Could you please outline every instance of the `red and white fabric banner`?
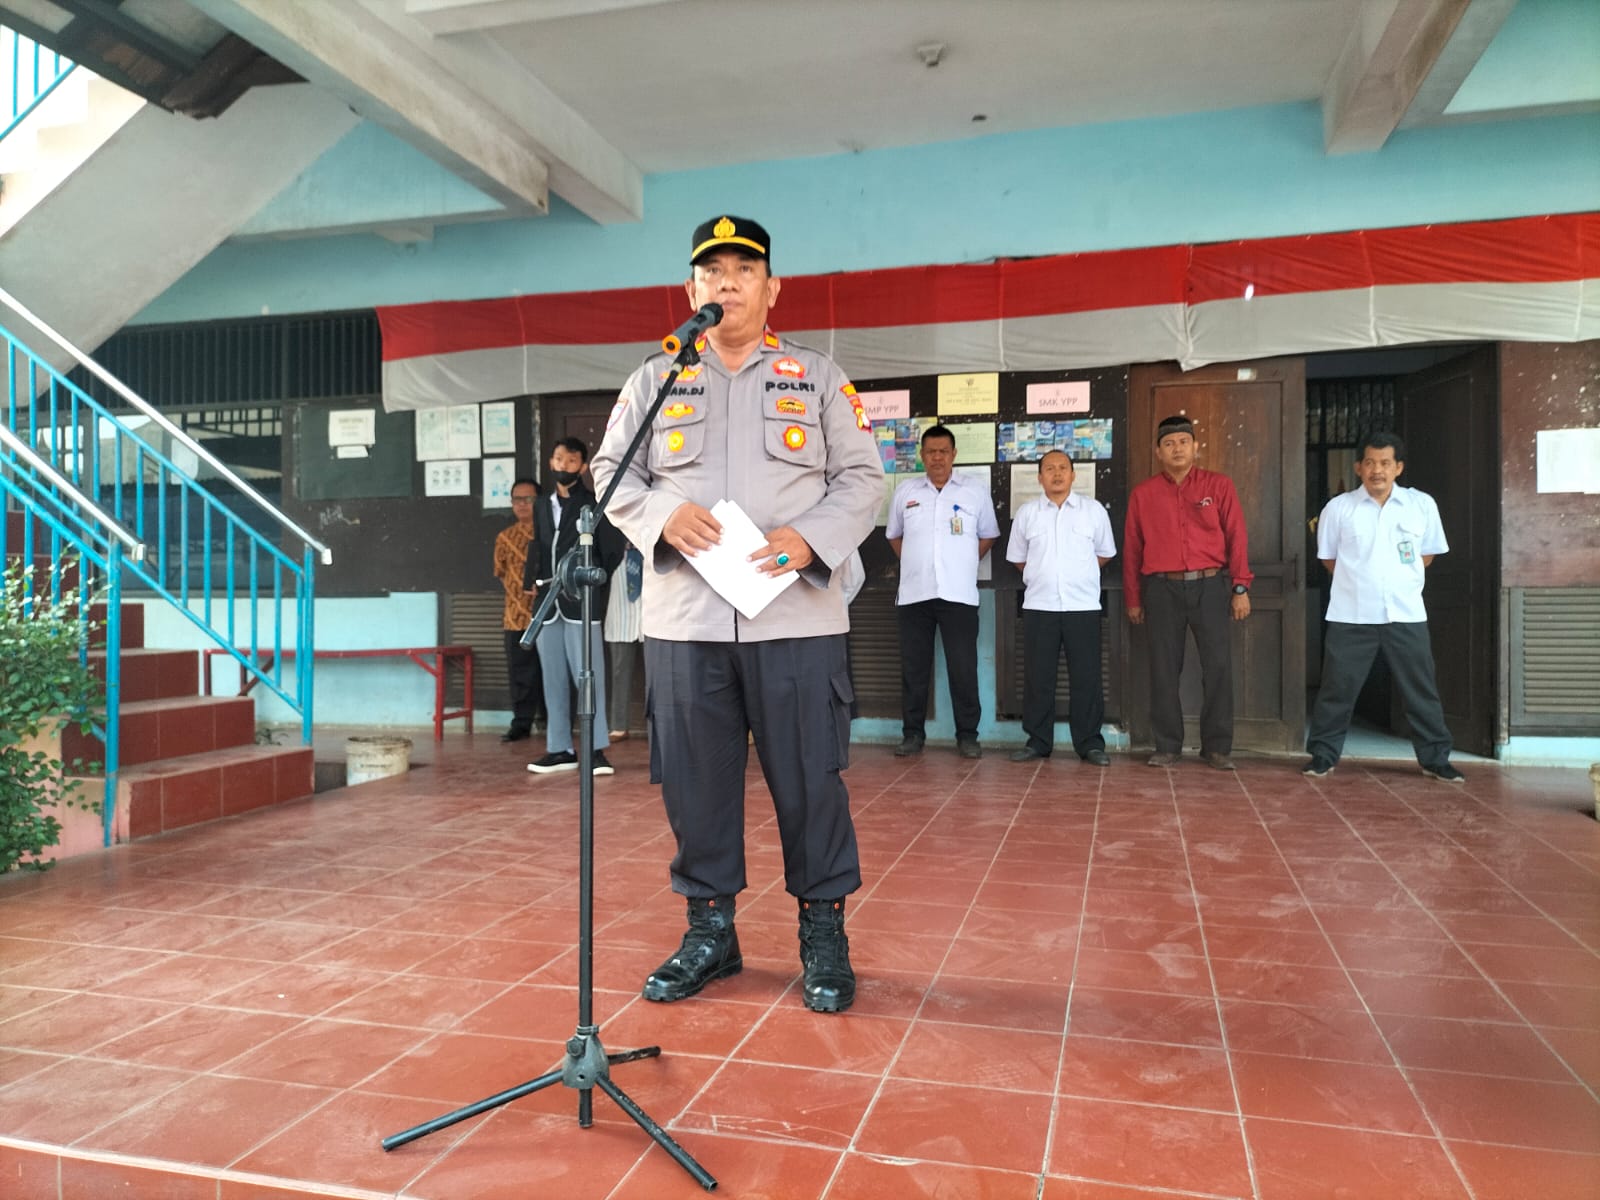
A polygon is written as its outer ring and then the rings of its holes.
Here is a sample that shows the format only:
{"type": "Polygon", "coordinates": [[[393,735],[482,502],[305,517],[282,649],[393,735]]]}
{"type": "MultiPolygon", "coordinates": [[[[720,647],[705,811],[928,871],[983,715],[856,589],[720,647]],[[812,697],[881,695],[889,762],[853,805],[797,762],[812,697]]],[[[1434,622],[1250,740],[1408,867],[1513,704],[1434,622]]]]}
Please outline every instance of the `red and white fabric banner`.
{"type": "MultiPolygon", "coordinates": [[[[1600,338],[1600,212],[1078,254],[1029,259],[787,277],[771,323],[785,335],[829,353],[856,379],[977,371],[1074,369],[1173,359],[1186,369],[1216,362],[1424,342],[1491,340],[1569,342],[1600,338]]],[[[384,403],[389,411],[473,403],[522,395],[615,388],[690,311],[681,286],[667,286],[381,307],[384,403]]]]}

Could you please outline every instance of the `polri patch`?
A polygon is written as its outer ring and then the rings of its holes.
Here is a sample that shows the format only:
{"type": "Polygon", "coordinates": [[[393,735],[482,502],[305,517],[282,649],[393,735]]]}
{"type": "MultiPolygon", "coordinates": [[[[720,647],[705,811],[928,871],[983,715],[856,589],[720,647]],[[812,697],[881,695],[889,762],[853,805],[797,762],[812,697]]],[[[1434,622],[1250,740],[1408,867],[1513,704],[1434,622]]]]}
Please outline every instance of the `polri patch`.
{"type": "Polygon", "coordinates": [[[678,430],[673,430],[666,436],[666,445],[669,452],[675,453],[681,451],[685,443],[685,437],[682,431],[678,430]]]}
{"type": "Polygon", "coordinates": [[[792,356],[786,356],[775,361],[772,368],[775,373],[790,378],[797,379],[804,378],[806,371],[804,364],[792,356]]]}
{"type": "Polygon", "coordinates": [[[670,419],[680,419],[694,414],[696,410],[692,404],[679,401],[668,406],[662,410],[664,416],[670,419]]]}
{"type": "Polygon", "coordinates": [[[783,431],[783,442],[790,451],[797,451],[803,448],[806,442],[806,433],[800,426],[790,425],[783,431]]]}
{"type": "Polygon", "coordinates": [[[775,407],[779,414],[799,416],[804,416],[807,411],[807,406],[805,401],[796,397],[788,396],[782,396],[777,399],[775,407]]]}

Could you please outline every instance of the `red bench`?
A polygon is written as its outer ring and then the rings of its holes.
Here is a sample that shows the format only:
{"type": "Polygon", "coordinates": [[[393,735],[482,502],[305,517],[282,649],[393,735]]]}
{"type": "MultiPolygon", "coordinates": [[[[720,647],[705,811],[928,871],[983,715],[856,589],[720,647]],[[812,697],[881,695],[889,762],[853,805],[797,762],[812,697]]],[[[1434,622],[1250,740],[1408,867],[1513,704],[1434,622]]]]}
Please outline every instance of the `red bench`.
{"type": "MultiPolygon", "coordinates": [[[[444,721],[464,717],[467,733],[473,732],[473,651],[469,645],[367,649],[315,649],[315,660],[394,657],[408,658],[434,677],[434,739],[442,740],[444,721]],[[448,664],[453,659],[462,661],[464,672],[464,708],[453,711],[445,710],[445,677],[448,664]]],[[[212,658],[218,654],[234,657],[226,648],[210,647],[202,650],[204,695],[212,695],[212,658]]],[[[264,650],[259,652],[256,664],[261,671],[269,671],[274,663],[274,651],[264,650]]],[[[257,681],[255,677],[242,670],[241,696],[249,693],[257,681]]],[[[285,657],[292,657],[298,652],[292,647],[279,652],[285,657]]],[[[249,653],[240,649],[238,655],[248,660],[249,653]]]]}

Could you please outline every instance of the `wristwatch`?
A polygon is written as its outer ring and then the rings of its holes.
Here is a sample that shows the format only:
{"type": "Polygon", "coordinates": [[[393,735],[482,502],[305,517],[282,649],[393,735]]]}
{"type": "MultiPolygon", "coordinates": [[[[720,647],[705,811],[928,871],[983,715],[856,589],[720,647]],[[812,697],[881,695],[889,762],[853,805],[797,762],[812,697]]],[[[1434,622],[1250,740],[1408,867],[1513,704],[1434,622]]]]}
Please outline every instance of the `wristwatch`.
{"type": "Polygon", "coordinates": [[[1246,585],[1237,583],[1232,586],[1232,593],[1235,595],[1247,595],[1250,588],[1246,585]]]}

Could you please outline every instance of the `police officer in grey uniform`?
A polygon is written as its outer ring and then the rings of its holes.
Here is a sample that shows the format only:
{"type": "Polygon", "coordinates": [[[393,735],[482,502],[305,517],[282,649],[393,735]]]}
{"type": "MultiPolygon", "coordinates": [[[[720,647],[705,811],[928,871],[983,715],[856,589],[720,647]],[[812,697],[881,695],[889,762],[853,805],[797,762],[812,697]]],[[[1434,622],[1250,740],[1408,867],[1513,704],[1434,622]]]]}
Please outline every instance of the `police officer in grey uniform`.
{"type": "MultiPolygon", "coordinates": [[[[844,898],[862,883],[855,835],[841,770],[847,766],[851,689],[847,663],[847,617],[840,570],[872,528],[886,489],[878,452],[855,389],[828,356],[777,337],[765,325],[781,284],[770,272],[768,233],[753,220],[720,215],[695,230],[686,290],[692,308],[716,301],[725,316],[699,343],[703,362],[683,372],[613,496],[607,515],[645,557],[643,612],[652,780],[659,782],[678,849],[670,867],[673,889],[687,897],[688,927],[680,947],[648,977],[642,995],[657,1002],[682,999],[742,967],[734,920],[736,895],[747,885],[743,839],[745,768],[751,734],[777,811],[787,888],[798,899],[804,1003],[818,1012],[848,1009],[856,991],[844,929],[844,898]],[[709,510],[722,498],[738,503],[767,538],[749,569],[799,578],[755,618],[746,618],[711,588],[685,560],[719,541],[721,526],[709,510]]],[[[672,362],[662,353],[649,358],[623,387],[591,470],[603,494],[672,362]]]]}

